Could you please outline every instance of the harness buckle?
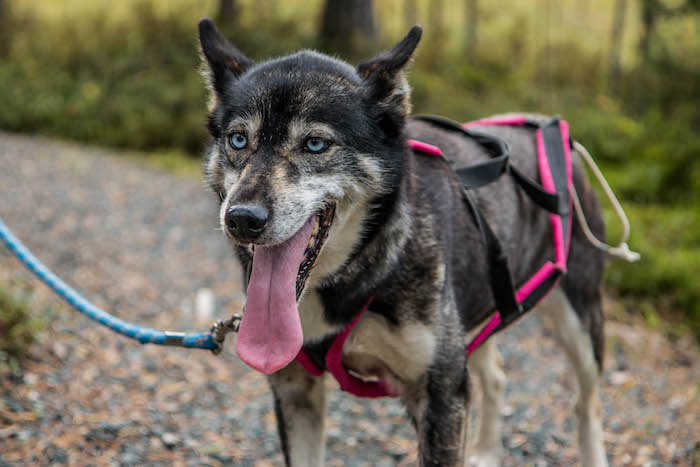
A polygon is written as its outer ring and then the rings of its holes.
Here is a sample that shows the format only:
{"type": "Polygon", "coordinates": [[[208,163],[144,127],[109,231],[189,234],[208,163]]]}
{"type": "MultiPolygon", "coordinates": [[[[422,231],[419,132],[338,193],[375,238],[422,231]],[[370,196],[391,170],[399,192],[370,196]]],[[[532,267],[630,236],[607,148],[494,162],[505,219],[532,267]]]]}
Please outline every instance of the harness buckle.
{"type": "Polygon", "coordinates": [[[232,314],[229,318],[217,321],[211,326],[210,332],[215,348],[212,349],[212,353],[216,355],[220,354],[223,349],[223,343],[228,333],[233,332],[238,332],[240,327],[240,323],[242,319],[242,314],[232,314]]]}

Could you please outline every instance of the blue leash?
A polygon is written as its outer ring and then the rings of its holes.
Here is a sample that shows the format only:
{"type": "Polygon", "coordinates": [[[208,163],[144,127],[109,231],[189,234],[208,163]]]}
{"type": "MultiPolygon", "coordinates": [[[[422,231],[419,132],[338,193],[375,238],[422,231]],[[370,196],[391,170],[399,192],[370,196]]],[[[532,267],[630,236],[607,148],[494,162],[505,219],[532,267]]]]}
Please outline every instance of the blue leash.
{"type": "Polygon", "coordinates": [[[42,263],[25,247],[0,218],[0,238],[5,245],[19,260],[26,267],[58,295],[79,312],[117,333],[132,339],[138,340],[142,344],[152,344],[211,350],[217,355],[221,350],[226,332],[237,331],[240,316],[235,315],[227,320],[223,320],[214,324],[210,332],[200,333],[191,333],[164,331],[144,327],[123,321],[98,308],[83,297],[76,291],[57,276],[42,263]]]}

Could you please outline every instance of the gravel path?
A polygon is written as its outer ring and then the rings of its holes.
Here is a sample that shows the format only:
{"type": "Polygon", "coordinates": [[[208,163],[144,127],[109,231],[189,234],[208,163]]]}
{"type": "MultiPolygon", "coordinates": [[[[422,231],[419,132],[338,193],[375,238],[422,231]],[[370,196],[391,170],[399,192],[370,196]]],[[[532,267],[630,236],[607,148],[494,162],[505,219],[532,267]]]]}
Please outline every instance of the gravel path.
{"type": "MultiPolygon", "coordinates": [[[[271,401],[264,378],[237,360],[230,340],[222,356],[213,357],[209,352],[142,346],[109,333],[66,307],[32,279],[6,251],[0,250],[0,282],[33,286],[32,309],[46,318],[49,324],[32,350],[21,376],[0,381],[0,465],[47,463],[151,465],[282,465],[271,401]]],[[[242,298],[238,269],[217,227],[215,201],[200,182],[154,170],[105,150],[0,133],[0,215],[38,257],[98,305],[144,325],[177,330],[204,331],[214,319],[240,309],[242,298]],[[212,290],[216,298],[216,316],[197,316],[192,303],[204,287],[212,290]]],[[[700,362],[698,348],[686,340],[671,342],[631,318],[609,322],[607,364],[602,394],[606,444],[612,465],[699,465],[700,460],[700,362]]],[[[503,441],[507,452],[504,465],[571,465],[576,463],[575,421],[570,412],[573,386],[561,350],[540,331],[536,318],[527,318],[499,337],[508,378],[503,441]]],[[[415,460],[415,437],[400,405],[394,400],[362,401],[332,390],[328,421],[327,466],[412,465],[415,460]]]]}

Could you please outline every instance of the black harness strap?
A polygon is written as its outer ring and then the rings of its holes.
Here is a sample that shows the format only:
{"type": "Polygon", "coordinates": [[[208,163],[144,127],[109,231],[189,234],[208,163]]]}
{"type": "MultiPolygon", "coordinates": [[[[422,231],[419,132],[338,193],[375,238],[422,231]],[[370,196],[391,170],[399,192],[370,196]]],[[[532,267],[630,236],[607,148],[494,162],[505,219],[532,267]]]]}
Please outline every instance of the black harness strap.
{"type": "MultiPolygon", "coordinates": [[[[559,210],[562,204],[559,195],[546,191],[541,185],[524,174],[516,167],[509,163],[509,150],[506,143],[502,139],[465,128],[458,123],[444,117],[431,115],[422,115],[413,117],[418,120],[425,121],[447,130],[459,132],[473,139],[491,152],[493,158],[489,161],[455,170],[462,185],[467,189],[478,188],[496,180],[504,173],[508,172],[521,187],[534,203],[552,213],[561,214],[559,210]]],[[[532,123],[525,124],[534,128],[538,128],[538,124],[532,123]]],[[[549,139],[545,134],[545,143],[549,139]]]]}
{"type": "Polygon", "coordinates": [[[508,170],[508,163],[509,157],[507,153],[491,160],[468,167],[457,169],[455,171],[460,182],[465,188],[471,189],[480,187],[488,184],[497,179],[508,170]]]}
{"type": "Polygon", "coordinates": [[[552,213],[559,214],[561,208],[560,205],[560,198],[557,194],[546,191],[537,183],[522,173],[521,171],[511,164],[509,167],[509,172],[513,178],[521,187],[535,204],[552,213]]]}
{"type": "Polygon", "coordinates": [[[501,312],[502,321],[505,316],[519,316],[524,312],[521,306],[516,300],[514,283],[508,262],[508,258],[503,250],[501,243],[472,196],[464,187],[462,191],[463,197],[472,214],[485,242],[488,257],[490,284],[497,308],[501,312]]]}

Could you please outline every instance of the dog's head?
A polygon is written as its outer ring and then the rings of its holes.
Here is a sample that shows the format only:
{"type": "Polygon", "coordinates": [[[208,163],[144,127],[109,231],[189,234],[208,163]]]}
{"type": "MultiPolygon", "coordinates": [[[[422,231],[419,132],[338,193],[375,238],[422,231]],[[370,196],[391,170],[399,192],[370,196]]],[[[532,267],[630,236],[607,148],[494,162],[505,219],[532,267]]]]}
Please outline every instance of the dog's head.
{"type": "MultiPolygon", "coordinates": [[[[239,355],[250,365],[269,374],[288,364],[290,354],[298,352],[301,336],[296,301],[301,295],[310,272],[319,256],[331,246],[340,231],[359,227],[350,223],[364,223],[362,213],[374,199],[397,189],[403,167],[404,144],[401,135],[410,106],[410,91],[403,71],[420,40],[421,30],[417,25],[390,50],[355,68],[344,62],[312,51],[303,51],[286,57],[255,64],[219,34],[213,21],[205,19],[198,24],[206,79],[210,89],[209,130],[213,138],[204,166],[210,184],[221,199],[220,222],[225,233],[239,245],[250,245],[254,251],[252,271],[248,288],[245,315],[258,318],[244,318],[238,342],[239,355]],[[285,340],[289,344],[282,359],[278,348],[240,353],[252,334],[252,339],[285,340]]],[[[338,254],[333,263],[324,267],[329,274],[348,258],[338,254]]]]}

